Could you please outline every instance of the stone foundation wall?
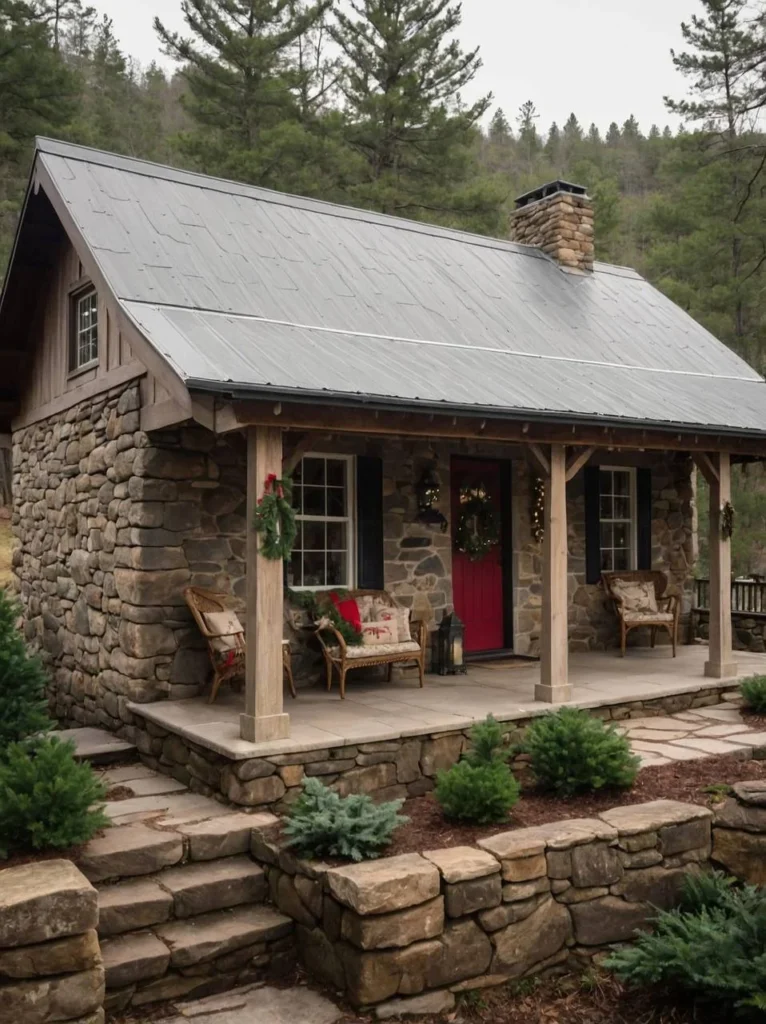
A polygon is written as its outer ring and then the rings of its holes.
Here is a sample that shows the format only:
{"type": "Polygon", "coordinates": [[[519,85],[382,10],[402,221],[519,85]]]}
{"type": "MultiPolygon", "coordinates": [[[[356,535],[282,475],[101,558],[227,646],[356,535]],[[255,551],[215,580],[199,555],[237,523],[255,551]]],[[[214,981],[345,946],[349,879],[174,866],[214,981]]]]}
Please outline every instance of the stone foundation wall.
{"type": "Polygon", "coordinates": [[[657,909],[675,905],[685,874],[702,870],[711,859],[711,810],[669,800],[616,808],[592,819],[576,819],[503,833],[478,842],[478,847],[457,847],[405,855],[338,868],[301,861],[281,846],[275,832],[254,830],[251,854],[268,870],[270,894],[280,910],[297,921],[298,946],[308,971],[318,980],[344,992],[355,1007],[378,1006],[379,1015],[450,1010],[458,992],[492,986],[560,964],[583,969],[605,946],[630,940],[637,929],[646,927],[657,909]]]}
{"type": "MultiPolygon", "coordinates": [[[[342,794],[366,793],[381,801],[422,795],[434,789],[436,773],[455,764],[469,744],[470,729],[334,747],[234,761],[171,732],[136,713],[125,733],[137,745],[144,763],[177,779],[195,791],[237,805],[283,812],[300,795],[303,776],[316,776],[342,794]]],[[[730,691],[730,685],[703,688],[662,698],[622,703],[592,709],[590,713],[609,722],[665,715],[693,708],[718,704],[730,691]]],[[[502,722],[506,746],[518,743],[531,718],[502,722]]],[[[527,755],[518,755],[511,764],[515,773],[522,778],[527,770],[527,755]]]]}
{"type": "MultiPolygon", "coordinates": [[[[764,653],[766,649],[766,617],[754,617],[745,613],[732,613],[732,645],[735,650],[750,651],[756,653],[764,653]]],[[[705,641],[709,640],[709,611],[695,612],[694,636],[705,641]]]]}
{"type": "Polygon", "coordinates": [[[98,909],[96,890],[71,862],[64,860],[48,860],[0,870],[0,1024],[46,1024],[53,1021],[74,1024],[104,1024],[104,971],[97,933],[98,909]]]}

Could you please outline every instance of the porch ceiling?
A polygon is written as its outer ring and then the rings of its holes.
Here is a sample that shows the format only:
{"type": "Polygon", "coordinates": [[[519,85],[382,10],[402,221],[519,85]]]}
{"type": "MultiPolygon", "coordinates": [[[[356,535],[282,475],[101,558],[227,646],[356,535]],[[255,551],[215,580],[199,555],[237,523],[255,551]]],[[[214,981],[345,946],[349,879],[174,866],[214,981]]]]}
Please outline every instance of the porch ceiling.
{"type": "MultiPolygon", "coordinates": [[[[203,698],[129,705],[131,711],[206,748],[236,760],[272,754],[311,750],[463,729],[491,714],[504,722],[546,712],[557,706],[533,700],[534,684],[540,680],[538,663],[505,668],[473,665],[465,676],[445,677],[430,674],[421,690],[413,677],[390,683],[349,679],[346,700],[341,703],[336,686],[330,694],[319,688],[300,690],[298,698],[285,706],[291,717],[291,738],[267,743],[251,743],[240,739],[239,722],[244,697],[225,690],[212,707],[203,698]]],[[[703,666],[709,652],[706,646],[680,647],[678,657],[672,660],[668,648],[634,648],[623,661],[614,652],[571,654],[569,676],[574,692],[569,706],[591,708],[720,687],[726,680],[702,678],[703,666]]],[[[738,679],[766,670],[766,655],[737,651],[738,679]]]]}

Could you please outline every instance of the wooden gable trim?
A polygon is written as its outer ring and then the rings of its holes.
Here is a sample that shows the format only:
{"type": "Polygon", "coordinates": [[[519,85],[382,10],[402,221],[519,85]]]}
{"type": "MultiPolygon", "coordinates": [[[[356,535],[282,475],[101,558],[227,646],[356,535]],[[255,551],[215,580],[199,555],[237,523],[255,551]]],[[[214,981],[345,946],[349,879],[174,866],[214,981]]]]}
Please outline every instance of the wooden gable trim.
{"type": "MultiPolygon", "coordinates": [[[[140,331],[121,306],[118,298],[110,287],[71,213],[42,162],[38,158],[35,169],[35,182],[43,189],[79,258],[86,276],[90,279],[100,294],[105,298],[110,315],[114,317],[119,330],[124,336],[134,354],[148,371],[155,377],[183,413],[182,419],[190,419],[193,415],[191,398],[188,390],[178,374],[140,331]]],[[[99,382],[103,389],[105,377],[99,382]]]]}
{"type": "Polygon", "coordinates": [[[135,360],[117,367],[81,385],[63,393],[44,405],[38,406],[25,415],[16,417],[12,422],[12,430],[18,430],[69,409],[83,401],[145,375],[147,371],[145,366],[135,360]]]}
{"type": "MultiPolygon", "coordinates": [[[[215,414],[215,431],[221,433],[244,429],[251,425],[274,426],[301,431],[311,430],[372,435],[411,436],[482,440],[540,446],[555,443],[587,448],[589,457],[599,451],[615,449],[675,451],[694,454],[698,452],[726,452],[766,459],[766,438],[669,431],[652,428],[601,426],[591,424],[494,419],[437,413],[379,410],[271,400],[217,402],[215,414]]],[[[578,455],[571,465],[570,470],[581,460],[578,455]]]]}

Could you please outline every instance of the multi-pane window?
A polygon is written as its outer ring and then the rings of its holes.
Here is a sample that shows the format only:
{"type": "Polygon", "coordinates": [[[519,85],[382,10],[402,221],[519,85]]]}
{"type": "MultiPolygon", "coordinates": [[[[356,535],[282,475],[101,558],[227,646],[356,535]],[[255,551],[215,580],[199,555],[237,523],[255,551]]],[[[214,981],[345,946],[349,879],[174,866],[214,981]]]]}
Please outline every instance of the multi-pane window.
{"type": "Polygon", "coordinates": [[[97,293],[93,288],[74,296],[72,300],[72,335],[70,341],[70,370],[77,370],[97,361],[98,357],[98,300],[97,293]]]}
{"type": "Polygon", "coordinates": [[[611,468],[605,467],[600,469],[600,530],[601,570],[630,570],[635,568],[636,554],[635,471],[628,468],[611,468]]]}
{"type": "Polygon", "coordinates": [[[298,531],[291,559],[291,585],[295,588],[349,587],[353,585],[352,574],[352,528],[351,511],[353,462],[351,457],[315,454],[310,454],[303,457],[293,475],[293,503],[295,508],[298,531]]]}

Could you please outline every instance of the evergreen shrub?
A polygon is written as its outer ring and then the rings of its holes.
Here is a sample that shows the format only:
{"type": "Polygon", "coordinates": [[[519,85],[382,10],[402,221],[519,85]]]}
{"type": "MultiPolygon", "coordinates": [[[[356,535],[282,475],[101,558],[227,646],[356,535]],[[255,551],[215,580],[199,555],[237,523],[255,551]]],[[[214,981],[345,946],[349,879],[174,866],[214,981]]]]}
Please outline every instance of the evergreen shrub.
{"type": "Polygon", "coordinates": [[[746,707],[759,714],[766,714],[766,675],[755,675],[742,681],[740,685],[740,691],[744,700],[746,707]]]}
{"type": "Polygon", "coordinates": [[[300,855],[314,858],[325,857],[341,857],[359,861],[378,857],[382,849],[390,843],[395,830],[410,820],[398,813],[404,801],[398,800],[376,805],[368,795],[351,795],[342,797],[315,778],[305,778],[303,784],[303,791],[290,810],[284,831],[289,838],[287,845],[296,849],[300,855]]]}
{"type": "Polygon", "coordinates": [[[640,764],[639,758],[632,754],[628,739],[619,733],[614,726],[591,716],[583,709],[564,708],[538,718],[528,728],[523,747],[531,757],[531,767],[540,786],[568,799],[580,792],[596,791],[605,787],[629,788],[635,780],[640,764]]]}
{"type": "Polygon", "coordinates": [[[741,887],[719,871],[708,875],[686,876],[679,908],[658,913],[651,933],[641,933],[633,944],[613,952],[604,964],[629,986],[661,986],[680,995],[689,995],[714,1005],[717,1011],[715,1018],[722,1021],[741,1020],[762,1020],[766,1005],[766,889],[747,885],[741,887]]]}
{"type": "Polygon", "coordinates": [[[46,711],[45,689],[46,677],[42,664],[37,656],[30,654],[17,624],[21,613],[18,604],[8,596],[5,590],[0,588],[0,759],[8,746],[49,728],[50,724],[46,711]]]}
{"type": "Polygon", "coordinates": [[[481,824],[502,822],[519,799],[520,787],[507,764],[501,727],[491,715],[482,723],[478,723],[471,732],[472,747],[457,764],[448,770],[439,772],[435,792],[436,799],[442,808],[446,817],[481,824]]]}
{"type": "Polygon", "coordinates": [[[0,857],[5,858],[12,854],[53,849],[64,849],[84,843],[110,823],[103,810],[105,787],[96,777],[90,765],[75,761],[75,745],[51,736],[22,743],[10,744],[0,762],[0,857]]]}

